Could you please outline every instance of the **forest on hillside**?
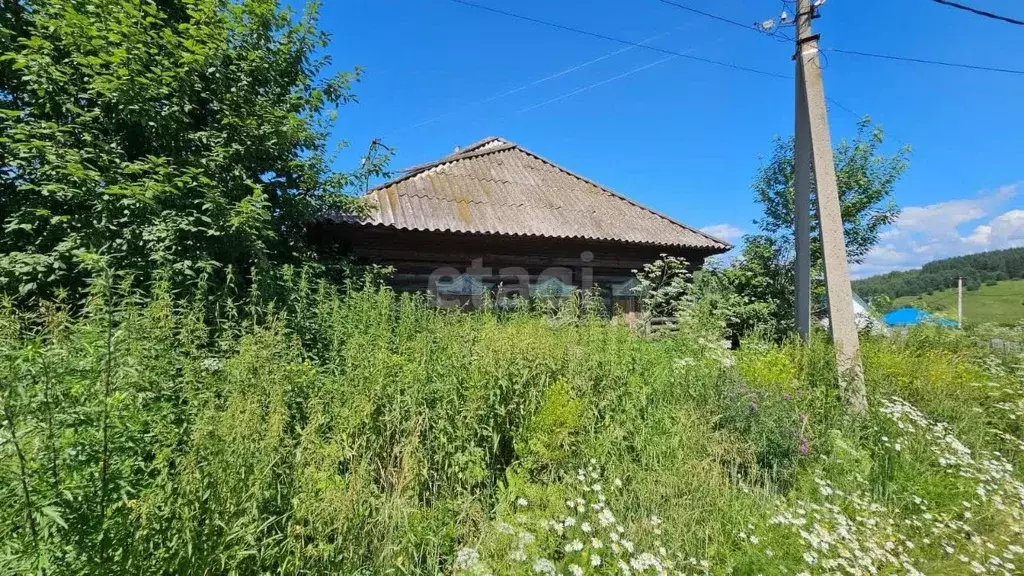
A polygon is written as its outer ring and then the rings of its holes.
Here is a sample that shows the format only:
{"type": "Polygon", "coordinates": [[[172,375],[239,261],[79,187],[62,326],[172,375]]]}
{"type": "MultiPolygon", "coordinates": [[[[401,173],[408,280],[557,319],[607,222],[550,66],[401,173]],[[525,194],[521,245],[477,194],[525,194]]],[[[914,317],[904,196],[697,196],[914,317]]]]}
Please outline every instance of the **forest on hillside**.
{"type": "Polygon", "coordinates": [[[919,269],[894,272],[853,281],[853,288],[862,298],[872,298],[883,295],[893,298],[919,295],[956,286],[956,277],[963,276],[966,290],[975,290],[985,283],[993,284],[1002,280],[1024,278],[1024,248],[1014,248],[974,254],[939,260],[926,264],[919,269]]]}

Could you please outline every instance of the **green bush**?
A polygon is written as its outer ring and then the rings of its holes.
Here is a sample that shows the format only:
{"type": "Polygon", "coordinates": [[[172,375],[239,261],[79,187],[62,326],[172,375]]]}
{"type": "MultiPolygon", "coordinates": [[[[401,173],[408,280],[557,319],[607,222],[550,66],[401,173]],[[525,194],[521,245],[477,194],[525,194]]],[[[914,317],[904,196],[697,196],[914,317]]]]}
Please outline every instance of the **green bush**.
{"type": "MultiPolygon", "coordinates": [[[[108,274],[92,284],[89,298],[75,311],[57,301],[30,311],[7,305],[0,310],[0,371],[3,417],[0,439],[0,572],[149,574],[178,573],[522,573],[554,566],[564,572],[598,554],[603,564],[579,568],[601,573],[618,570],[620,562],[722,573],[800,572],[837,560],[839,551],[883,545],[886,529],[897,525],[914,548],[898,543],[900,558],[930,572],[962,571],[966,564],[944,551],[947,544],[973,562],[991,543],[999,557],[1014,561],[1020,512],[1009,496],[1018,484],[1024,416],[1015,364],[991,359],[969,336],[936,328],[911,331],[905,338],[865,340],[864,355],[873,412],[862,420],[847,420],[835,388],[831,346],[817,333],[809,345],[747,342],[738,354],[722,348],[719,331],[701,314],[685,315],[674,338],[650,339],[585,312],[577,301],[554,313],[484,310],[473,314],[432,309],[421,297],[374,289],[337,291],[285,268],[244,299],[197,289],[189,301],[176,300],[165,283],[142,292],[108,274]],[[840,509],[857,528],[822,553],[783,517],[802,510],[834,536],[840,509]],[[973,455],[945,465],[934,450],[963,442],[973,455]],[[943,523],[942,538],[929,539],[918,498],[943,523]],[[965,500],[977,514],[972,520],[959,513],[965,500]],[[1003,510],[977,493],[1000,496],[1003,510]]],[[[893,567],[885,557],[865,555],[874,571],[893,567]]]]}

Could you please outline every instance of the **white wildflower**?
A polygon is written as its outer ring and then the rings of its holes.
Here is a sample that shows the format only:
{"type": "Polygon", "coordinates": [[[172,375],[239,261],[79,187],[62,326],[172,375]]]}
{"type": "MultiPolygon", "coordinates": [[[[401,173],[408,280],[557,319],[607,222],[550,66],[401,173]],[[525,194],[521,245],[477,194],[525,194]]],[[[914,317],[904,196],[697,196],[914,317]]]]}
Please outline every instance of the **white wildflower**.
{"type": "Polygon", "coordinates": [[[545,558],[539,558],[535,560],[532,568],[534,573],[542,574],[555,575],[556,573],[556,568],[553,562],[545,558]]]}
{"type": "Polygon", "coordinates": [[[567,543],[564,546],[564,551],[567,553],[579,552],[584,548],[584,544],[578,539],[567,543]]]}
{"type": "Polygon", "coordinates": [[[473,548],[463,548],[457,551],[455,561],[455,568],[470,571],[474,571],[480,566],[480,559],[478,551],[473,548]]]}

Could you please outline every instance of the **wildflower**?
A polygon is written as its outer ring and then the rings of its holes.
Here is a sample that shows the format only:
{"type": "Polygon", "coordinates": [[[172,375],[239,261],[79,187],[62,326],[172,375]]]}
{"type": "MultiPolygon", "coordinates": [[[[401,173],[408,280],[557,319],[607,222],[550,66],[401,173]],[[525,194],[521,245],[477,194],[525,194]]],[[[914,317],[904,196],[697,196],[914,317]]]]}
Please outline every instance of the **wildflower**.
{"type": "Polygon", "coordinates": [[[613,483],[616,488],[622,488],[623,484],[621,480],[622,479],[616,478],[613,483]]]}
{"type": "Polygon", "coordinates": [[[570,573],[574,576],[583,576],[584,572],[583,568],[575,564],[570,564],[568,567],[570,573]]]}
{"type": "Polygon", "coordinates": [[[615,518],[609,509],[605,508],[599,513],[598,517],[598,521],[601,527],[605,527],[609,526],[615,523],[615,518]]]}
{"type": "Polygon", "coordinates": [[[563,522],[563,524],[567,529],[576,525],[576,519],[571,516],[567,516],[563,522]]]}
{"type": "Polygon", "coordinates": [[[801,438],[799,446],[799,453],[803,456],[807,456],[810,452],[810,447],[805,438],[801,438]]]}
{"type": "Polygon", "coordinates": [[[584,545],[581,541],[577,539],[565,544],[564,549],[566,553],[578,552],[583,549],[584,545]]]}
{"type": "Polygon", "coordinates": [[[585,533],[589,533],[592,531],[592,527],[589,522],[582,522],[580,526],[581,531],[585,533]]]}
{"type": "Polygon", "coordinates": [[[556,574],[556,568],[553,562],[545,558],[537,558],[533,565],[533,572],[539,574],[545,574],[552,575],[556,574]]]}
{"type": "Polygon", "coordinates": [[[603,541],[598,538],[592,538],[591,541],[591,547],[595,549],[601,549],[603,546],[603,541]]]}
{"type": "Polygon", "coordinates": [[[456,554],[455,565],[456,569],[461,569],[469,571],[474,571],[479,567],[480,559],[478,551],[473,548],[461,548],[456,554]]]}
{"type": "Polygon", "coordinates": [[[521,507],[525,507],[528,506],[528,501],[523,497],[518,497],[516,501],[517,505],[521,507]]]}
{"type": "Polygon", "coordinates": [[[597,554],[591,554],[589,559],[591,567],[597,567],[601,566],[602,562],[601,557],[597,554]]]}
{"type": "Polygon", "coordinates": [[[662,567],[661,564],[656,557],[649,553],[645,552],[630,560],[630,567],[639,572],[645,571],[649,568],[653,568],[660,571],[662,567]]]}

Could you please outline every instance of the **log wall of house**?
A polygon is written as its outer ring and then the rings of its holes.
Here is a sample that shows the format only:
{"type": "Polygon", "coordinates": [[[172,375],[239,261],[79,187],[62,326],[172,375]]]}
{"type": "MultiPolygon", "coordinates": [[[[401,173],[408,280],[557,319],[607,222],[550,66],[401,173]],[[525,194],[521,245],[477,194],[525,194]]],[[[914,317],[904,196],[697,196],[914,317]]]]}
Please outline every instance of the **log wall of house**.
{"type": "Polygon", "coordinates": [[[594,283],[605,289],[632,279],[634,271],[666,254],[684,258],[695,267],[702,266],[708,252],[667,247],[581,239],[452,233],[403,230],[386,227],[333,224],[314,231],[320,243],[330,243],[363,261],[393,266],[396,270],[391,284],[398,291],[422,291],[428,289],[432,278],[447,277],[472,271],[476,262],[484,271],[477,270],[482,281],[490,284],[509,283],[519,280],[513,275],[502,274],[502,269],[520,268],[528,274],[532,284],[545,275],[568,276],[566,283],[579,287],[594,283]]]}

